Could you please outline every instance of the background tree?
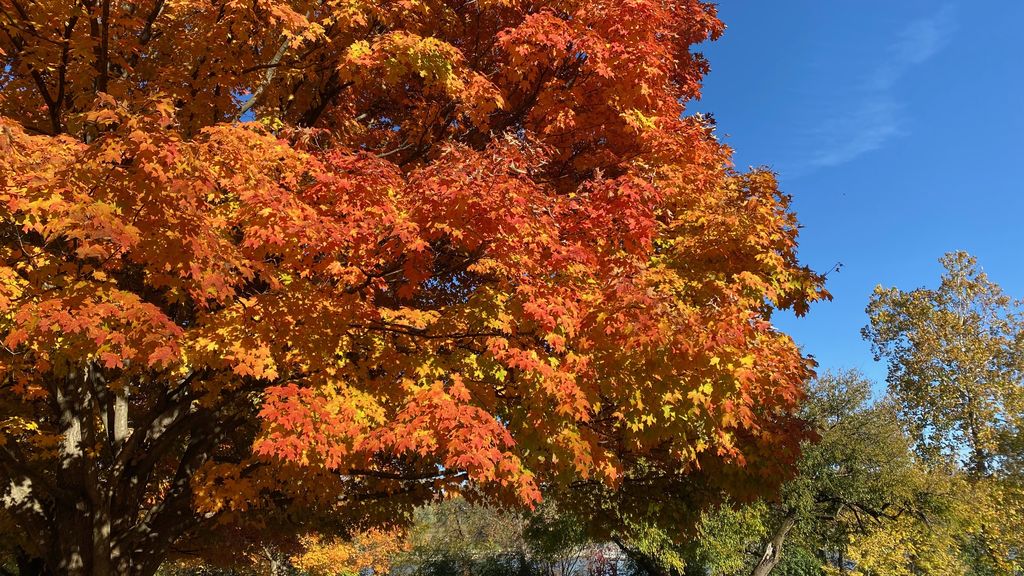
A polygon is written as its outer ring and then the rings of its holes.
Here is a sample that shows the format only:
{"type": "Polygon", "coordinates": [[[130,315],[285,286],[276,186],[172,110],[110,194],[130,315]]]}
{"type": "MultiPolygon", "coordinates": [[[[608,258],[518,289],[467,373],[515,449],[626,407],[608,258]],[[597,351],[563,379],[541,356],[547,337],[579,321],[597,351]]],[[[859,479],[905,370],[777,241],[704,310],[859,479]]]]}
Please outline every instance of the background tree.
{"type": "Polygon", "coordinates": [[[771,573],[784,558],[786,547],[798,542],[795,548],[815,552],[822,566],[833,564],[843,565],[847,545],[852,535],[870,530],[873,525],[907,515],[921,514],[926,503],[922,502],[923,492],[915,460],[891,406],[885,402],[872,401],[871,382],[855,371],[825,375],[815,381],[804,409],[805,418],[814,424],[819,440],[805,447],[795,479],[784,486],[781,499],[769,508],[767,536],[758,548],[750,574],[761,576],[771,573]]]}
{"type": "MultiPolygon", "coordinates": [[[[890,394],[871,402],[871,383],[855,372],[825,376],[814,382],[804,416],[816,424],[821,441],[805,450],[796,479],[784,486],[782,500],[773,510],[775,533],[769,540],[771,551],[779,550],[778,544],[793,542],[801,557],[813,551],[825,573],[846,573],[865,576],[876,574],[1017,574],[1020,570],[1021,499],[1018,490],[1001,479],[976,479],[948,465],[938,466],[914,453],[904,414],[890,394]],[[788,518],[793,526],[784,542],[777,538],[786,532],[788,518]]],[[[772,562],[791,559],[784,550],[777,557],[764,545],[752,574],[767,574],[772,562]]],[[[781,573],[788,573],[797,567],[790,565],[781,573]]]]}
{"type": "Polygon", "coordinates": [[[1024,324],[1018,303],[1013,301],[977,267],[976,259],[964,252],[953,252],[939,260],[945,270],[938,289],[921,288],[906,292],[896,288],[877,287],[867,309],[871,321],[863,333],[872,343],[877,358],[887,360],[889,387],[922,455],[930,459],[941,457],[964,461],[966,466],[976,478],[996,472],[1010,458],[1016,458],[1014,442],[1019,442],[1024,418],[1024,324]]]}
{"type": "Polygon", "coordinates": [[[447,501],[418,509],[408,535],[408,551],[394,559],[401,571],[419,576],[445,576],[451,574],[478,576],[520,575],[525,576],[566,576],[583,572],[593,552],[594,542],[588,538],[582,526],[571,515],[559,513],[549,502],[530,512],[472,504],[461,498],[447,501]]]}
{"type": "Polygon", "coordinates": [[[288,541],[341,525],[350,532],[445,492],[464,491],[527,505],[572,482],[625,495],[664,482],[695,511],[729,491],[769,488],[785,475],[803,432],[794,410],[811,369],[792,341],[769,322],[775,308],[805,309],[823,294],[820,278],[796,261],[796,220],[770,172],[732,172],[729,153],[704,119],[684,116],[684,103],[698,96],[707,63],[690,47],[722,33],[713,5],[701,2],[464,1],[148,0],[141,2],[0,0],[0,407],[0,473],[3,508],[18,525],[17,545],[44,573],[151,575],[168,555],[224,553],[223,542],[288,541]]]}
{"type": "MultiPolygon", "coordinates": [[[[762,500],[748,505],[740,505],[729,503],[703,513],[697,535],[691,545],[687,546],[686,574],[708,574],[712,575],[745,574],[750,572],[752,562],[761,544],[768,537],[769,524],[773,519],[767,503],[762,500]]],[[[790,555],[788,546],[784,559],[790,555]]]]}
{"type": "Polygon", "coordinates": [[[958,477],[961,468],[968,474],[967,484],[958,488],[962,507],[956,539],[967,564],[974,573],[1013,574],[1019,572],[1024,542],[1021,513],[1024,507],[1019,461],[1024,419],[1024,323],[1019,302],[1012,300],[978,268],[976,259],[963,251],[946,254],[940,261],[945,271],[937,289],[920,288],[907,293],[897,288],[877,288],[868,307],[870,322],[863,334],[872,342],[877,356],[889,361],[889,388],[901,411],[901,421],[916,440],[917,450],[932,466],[935,472],[949,476],[948,482],[959,486],[965,481],[958,477]]]}

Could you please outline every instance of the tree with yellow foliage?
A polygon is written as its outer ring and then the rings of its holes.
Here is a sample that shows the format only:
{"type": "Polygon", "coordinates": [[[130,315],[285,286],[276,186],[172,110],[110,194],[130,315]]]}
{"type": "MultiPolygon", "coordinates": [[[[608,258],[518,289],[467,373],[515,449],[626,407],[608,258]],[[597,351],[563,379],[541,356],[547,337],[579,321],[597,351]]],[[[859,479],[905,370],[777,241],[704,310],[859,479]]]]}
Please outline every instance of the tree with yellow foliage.
{"type": "Polygon", "coordinates": [[[903,421],[916,440],[918,452],[933,463],[938,457],[960,462],[976,479],[999,473],[1008,462],[1021,457],[1011,448],[1024,432],[1024,316],[1020,307],[979,269],[975,258],[964,252],[953,252],[939,260],[945,270],[937,289],[921,288],[910,291],[877,287],[868,307],[870,323],[863,332],[873,345],[877,358],[887,360],[889,390],[899,406],[903,421]]]}
{"type": "Polygon", "coordinates": [[[952,486],[950,526],[933,531],[913,525],[892,541],[908,545],[925,536],[950,537],[958,543],[961,562],[966,562],[976,573],[1017,574],[1024,568],[1024,477],[1021,466],[1024,431],[1024,318],[1020,303],[1012,299],[978,267],[976,259],[965,252],[952,252],[939,260],[945,270],[938,287],[909,290],[877,287],[868,307],[870,323],[863,333],[872,343],[877,356],[889,363],[888,387],[900,410],[902,423],[916,441],[916,449],[935,474],[948,475],[952,486]]]}

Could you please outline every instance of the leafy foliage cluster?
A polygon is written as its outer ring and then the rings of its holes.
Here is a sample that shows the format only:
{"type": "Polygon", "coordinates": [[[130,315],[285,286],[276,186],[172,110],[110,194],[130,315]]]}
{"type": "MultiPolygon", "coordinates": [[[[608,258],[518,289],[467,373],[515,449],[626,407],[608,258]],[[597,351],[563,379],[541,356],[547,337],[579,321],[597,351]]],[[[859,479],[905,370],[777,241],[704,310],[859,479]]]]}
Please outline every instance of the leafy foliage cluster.
{"type": "Polygon", "coordinates": [[[813,426],[814,437],[805,443],[796,473],[777,496],[747,503],[728,501],[701,513],[692,532],[686,523],[658,523],[659,514],[636,515],[633,500],[622,510],[623,501],[607,501],[604,506],[556,508],[552,498],[535,514],[510,513],[457,501],[420,512],[411,539],[413,553],[399,561],[423,574],[490,573],[567,574],[566,561],[586,574],[593,559],[612,551],[619,554],[616,570],[639,575],[715,575],[869,576],[882,575],[1017,576],[1024,567],[1024,491],[1016,446],[1021,434],[1019,413],[1014,411],[1014,395],[1021,393],[1016,356],[1021,330],[1015,322],[1015,304],[978,270],[971,256],[954,252],[941,260],[947,270],[937,290],[919,289],[909,293],[879,288],[868,307],[870,324],[865,333],[891,361],[888,393],[876,397],[873,383],[856,372],[825,374],[813,381],[800,415],[813,426]],[[976,451],[971,430],[999,430],[987,437],[1001,440],[976,451]],[[958,403],[932,393],[943,386],[959,388],[958,403]],[[934,443],[943,437],[941,450],[934,443]]]}
{"type": "Polygon", "coordinates": [[[598,498],[631,501],[655,485],[676,488],[674,511],[660,511],[659,525],[684,510],[697,511],[735,491],[759,494],[786,477],[805,432],[796,412],[812,364],[770,320],[777,308],[803,313],[827,292],[796,256],[797,222],[771,172],[738,173],[706,117],[685,115],[709,66],[692,46],[719,37],[724,28],[710,2],[539,0],[143,0],[0,0],[0,482],[4,521],[14,525],[19,553],[45,574],[150,576],[169,556],[187,554],[218,562],[229,552],[256,555],[271,541],[289,557],[317,534],[353,535],[446,493],[530,506],[580,482],[582,506],[598,498]]]}

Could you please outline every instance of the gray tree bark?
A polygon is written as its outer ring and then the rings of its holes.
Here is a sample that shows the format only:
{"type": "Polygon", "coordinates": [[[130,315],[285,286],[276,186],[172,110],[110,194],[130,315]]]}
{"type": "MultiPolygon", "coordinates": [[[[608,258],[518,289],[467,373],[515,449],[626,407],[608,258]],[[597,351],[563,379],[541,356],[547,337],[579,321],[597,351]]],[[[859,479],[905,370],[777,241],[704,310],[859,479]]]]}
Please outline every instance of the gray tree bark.
{"type": "Polygon", "coordinates": [[[766,544],[761,559],[752,571],[751,576],[767,576],[778,565],[782,558],[782,551],[784,542],[789,532],[795,526],[796,520],[796,513],[790,512],[783,519],[781,523],[773,534],[771,539],[766,544]]]}

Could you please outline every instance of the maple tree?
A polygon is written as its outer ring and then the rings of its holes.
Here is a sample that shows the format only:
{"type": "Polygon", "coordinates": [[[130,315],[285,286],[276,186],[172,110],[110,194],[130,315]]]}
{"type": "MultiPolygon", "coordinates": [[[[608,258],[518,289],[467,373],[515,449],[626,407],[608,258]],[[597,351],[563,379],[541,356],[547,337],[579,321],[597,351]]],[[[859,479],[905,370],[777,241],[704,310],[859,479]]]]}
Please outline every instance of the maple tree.
{"type": "Polygon", "coordinates": [[[20,527],[17,545],[41,574],[152,574],[177,545],[213,534],[307,533],[320,521],[343,516],[355,525],[439,493],[466,491],[511,502],[535,503],[545,488],[581,479],[617,490],[644,473],[717,490],[772,485],[795,454],[803,428],[793,414],[811,365],[769,319],[778,307],[803,312],[825,294],[821,278],[796,260],[797,223],[771,172],[737,173],[708,119],[683,115],[685,102],[697,97],[707,64],[691,47],[723,33],[713,5],[695,0],[610,2],[494,0],[313,1],[151,0],[130,3],[0,0],[0,406],[0,475],[5,519],[20,527]]]}

